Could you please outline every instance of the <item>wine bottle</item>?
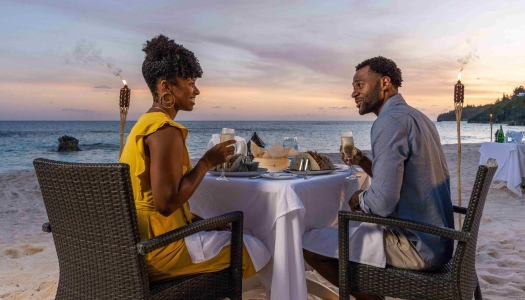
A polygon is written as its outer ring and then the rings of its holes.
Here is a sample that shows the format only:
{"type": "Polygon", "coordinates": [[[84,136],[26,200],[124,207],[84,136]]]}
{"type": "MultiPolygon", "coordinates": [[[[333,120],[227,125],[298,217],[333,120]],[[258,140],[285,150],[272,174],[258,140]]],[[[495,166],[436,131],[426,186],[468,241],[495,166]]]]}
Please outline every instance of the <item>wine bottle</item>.
{"type": "Polygon", "coordinates": [[[500,125],[500,127],[497,140],[498,143],[504,143],[505,137],[502,127],[502,125],[500,125]]]}

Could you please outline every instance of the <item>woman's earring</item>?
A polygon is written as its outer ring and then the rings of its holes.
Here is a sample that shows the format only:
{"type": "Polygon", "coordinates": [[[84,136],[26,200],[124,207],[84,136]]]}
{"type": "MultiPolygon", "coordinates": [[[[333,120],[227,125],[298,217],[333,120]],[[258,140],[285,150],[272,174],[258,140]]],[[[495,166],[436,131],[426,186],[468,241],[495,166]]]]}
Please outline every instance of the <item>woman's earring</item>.
{"type": "Polygon", "coordinates": [[[173,107],[174,105],[174,95],[170,92],[164,92],[160,97],[160,102],[162,106],[166,109],[169,109],[173,107]],[[164,98],[167,94],[171,95],[173,97],[171,101],[165,101],[164,98]],[[168,105],[164,105],[164,101],[166,104],[168,105]]]}

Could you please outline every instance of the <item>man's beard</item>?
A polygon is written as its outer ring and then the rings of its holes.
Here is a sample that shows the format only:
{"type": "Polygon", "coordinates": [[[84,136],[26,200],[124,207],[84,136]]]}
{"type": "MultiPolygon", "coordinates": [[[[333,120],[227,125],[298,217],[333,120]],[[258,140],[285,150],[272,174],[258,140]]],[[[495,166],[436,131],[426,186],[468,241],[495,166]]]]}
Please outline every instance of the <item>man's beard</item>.
{"type": "Polygon", "coordinates": [[[360,107],[359,112],[360,115],[364,115],[370,113],[370,112],[374,112],[382,105],[383,99],[381,99],[381,91],[379,86],[379,82],[378,82],[368,95],[364,96],[364,98],[360,107]]]}

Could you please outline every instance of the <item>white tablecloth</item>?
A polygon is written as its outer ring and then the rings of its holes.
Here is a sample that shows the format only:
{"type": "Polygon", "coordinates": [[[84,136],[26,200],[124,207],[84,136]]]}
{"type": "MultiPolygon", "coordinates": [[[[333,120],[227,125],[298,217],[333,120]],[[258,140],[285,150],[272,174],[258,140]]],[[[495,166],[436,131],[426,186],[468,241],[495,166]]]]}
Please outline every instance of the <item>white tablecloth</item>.
{"type": "Polygon", "coordinates": [[[517,195],[522,196],[522,191],[520,185],[522,181],[522,177],[525,177],[525,144],[521,143],[506,143],[484,142],[479,149],[480,155],[480,164],[485,164],[489,158],[496,158],[498,165],[498,169],[493,177],[507,182],[507,187],[517,195]]]}
{"type": "Polygon", "coordinates": [[[348,171],[338,171],[328,175],[311,176],[306,180],[301,179],[282,180],[235,178],[231,177],[229,182],[216,181],[214,177],[207,174],[189,202],[192,212],[202,217],[207,218],[238,210],[244,212],[244,228],[251,234],[261,240],[268,249],[272,255],[272,259],[259,273],[260,282],[271,291],[272,299],[307,299],[307,293],[303,254],[302,253],[302,237],[305,231],[336,225],[338,211],[342,209],[348,210],[348,200],[355,190],[368,188],[370,182],[365,173],[358,173],[362,176],[357,180],[344,180],[348,175],[348,171]]]}

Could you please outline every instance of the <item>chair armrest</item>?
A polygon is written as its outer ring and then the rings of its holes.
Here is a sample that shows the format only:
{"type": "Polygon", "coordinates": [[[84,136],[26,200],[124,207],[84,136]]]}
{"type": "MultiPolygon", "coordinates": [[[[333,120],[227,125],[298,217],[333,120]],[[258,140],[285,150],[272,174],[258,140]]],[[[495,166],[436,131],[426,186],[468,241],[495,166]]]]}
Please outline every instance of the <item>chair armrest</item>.
{"type": "Polygon", "coordinates": [[[51,231],[51,226],[49,222],[45,222],[47,223],[43,223],[42,226],[42,231],[49,233],[53,231],[51,231]]]}
{"type": "Polygon", "coordinates": [[[459,206],[453,205],[453,211],[456,213],[466,214],[467,212],[467,208],[459,206]]]}
{"type": "Polygon", "coordinates": [[[457,240],[462,242],[466,242],[471,238],[469,233],[456,230],[450,228],[440,227],[434,225],[408,220],[396,218],[388,218],[375,215],[356,212],[344,211],[339,211],[339,224],[343,221],[347,224],[347,220],[351,220],[390,226],[394,226],[418,231],[451,239],[457,240]]]}
{"type": "Polygon", "coordinates": [[[184,238],[185,237],[201,231],[210,230],[214,229],[222,225],[232,223],[232,245],[234,239],[241,239],[241,245],[242,243],[242,231],[243,213],[239,211],[229,213],[211,218],[195,222],[183,227],[171,231],[146,241],[139,242],[137,245],[137,252],[141,255],[145,255],[155,250],[165,246],[173,242],[184,238]]]}

